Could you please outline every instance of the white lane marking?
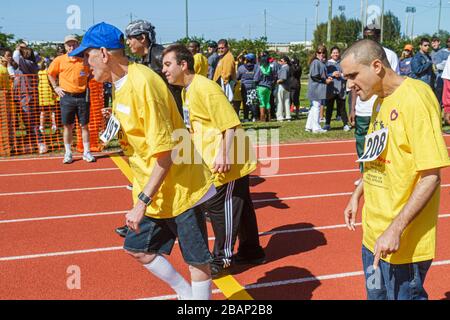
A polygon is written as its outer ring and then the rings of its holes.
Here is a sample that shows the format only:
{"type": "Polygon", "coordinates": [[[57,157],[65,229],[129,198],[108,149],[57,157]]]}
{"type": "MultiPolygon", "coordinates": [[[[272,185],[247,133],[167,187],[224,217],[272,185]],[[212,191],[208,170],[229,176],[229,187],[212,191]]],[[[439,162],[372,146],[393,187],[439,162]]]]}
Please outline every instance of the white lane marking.
{"type": "Polygon", "coordinates": [[[259,148],[272,147],[277,147],[282,146],[280,147],[290,146],[294,146],[311,145],[315,145],[334,144],[351,143],[355,143],[355,142],[354,138],[353,140],[345,140],[325,141],[308,142],[300,143],[288,143],[284,144],[264,145],[258,145],[255,147],[259,148]]]}
{"type": "Polygon", "coordinates": [[[0,224],[19,223],[27,222],[46,221],[52,220],[71,219],[79,218],[92,217],[103,216],[118,215],[122,214],[125,215],[127,211],[115,211],[113,212],[93,213],[81,214],[62,216],[51,216],[47,217],[31,218],[24,219],[8,220],[0,220],[0,224]]]}
{"type": "Polygon", "coordinates": [[[346,173],[355,172],[359,172],[359,170],[357,169],[351,169],[347,170],[340,170],[330,171],[310,172],[297,173],[283,174],[272,175],[260,176],[251,176],[250,179],[267,178],[286,177],[303,176],[316,175],[329,174],[346,173]]]}
{"type": "MultiPolygon", "coordinates": [[[[123,247],[111,247],[109,248],[102,248],[82,250],[71,251],[63,252],[49,253],[29,255],[20,256],[4,257],[0,258],[0,262],[5,261],[25,260],[43,258],[50,257],[71,255],[91,253],[99,252],[116,251],[123,249],[123,247]]],[[[286,230],[276,231],[272,231],[262,232],[258,234],[261,236],[268,236],[281,234],[305,232],[325,230],[341,229],[346,228],[346,225],[340,224],[341,225],[336,225],[316,227],[305,228],[286,230]]],[[[444,215],[439,215],[439,218],[449,218],[450,214],[446,214],[444,215]]],[[[216,237],[209,237],[208,240],[210,241],[214,241],[216,237]]],[[[361,222],[355,225],[357,226],[361,226],[361,222]]],[[[178,241],[175,242],[178,243],[178,241]]]]}
{"type": "Polygon", "coordinates": [[[103,190],[116,189],[127,188],[125,187],[127,186],[123,185],[121,186],[117,186],[97,187],[87,188],[67,189],[56,190],[38,191],[26,192],[6,193],[0,193],[0,197],[11,196],[32,195],[41,194],[54,193],[75,192],[86,191],[103,190]]]}
{"type": "Polygon", "coordinates": [[[257,160],[261,162],[264,161],[264,162],[276,160],[286,160],[305,159],[318,158],[335,157],[354,156],[356,156],[356,153],[340,153],[338,154],[320,154],[316,155],[298,156],[281,157],[277,158],[262,158],[257,160]]]}
{"type": "Polygon", "coordinates": [[[0,177],[9,177],[30,176],[43,175],[64,174],[85,173],[95,172],[114,171],[119,171],[120,169],[116,167],[117,168],[107,168],[95,169],[77,170],[57,171],[40,172],[22,173],[4,174],[0,174],[0,177]]]}
{"type": "MultiPolygon", "coordinates": [[[[64,159],[64,156],[52,156],[50,157],[44,157],[22,158],[4,159],[0,159],[0,162],[14,162],[33,161],[54,160],[64,159]]],[[[115,155],[119,153],[115,152],[107,152],[105,153],[92,153],[93,156],[98,157],[107,157],[111,155],[115,155]]],[[[75,160],[82,160],[83,157],[81,153],[80,155],[76,155],[72,158],[75,160]]]]}
{"type": "MultiPolygon", "coordinates": [[[[356,272],[351,272],[332,274],[294,279],[264,283],[260,283],[247,285],[245,285],[243,289],[248,290],[266,288],[270,288],[303,283],[316,282],[330,280],[349,278],[356,277],[360,277],[364,276],[364,271],[354,271],[356,272]]],[[[139,300],[170,300],[177,299],[177,295],[169,295],[165,296],[160,296],[148,298],[138,299],[139,300]]],[[[432,263],[432,267],[434,267],[450,265],[450,260],[445,260],[443,261],[437,261],[432,263]]],[[[217,289],[212,292],[214,294],[221,294],[221,291],[217,289]]]]}

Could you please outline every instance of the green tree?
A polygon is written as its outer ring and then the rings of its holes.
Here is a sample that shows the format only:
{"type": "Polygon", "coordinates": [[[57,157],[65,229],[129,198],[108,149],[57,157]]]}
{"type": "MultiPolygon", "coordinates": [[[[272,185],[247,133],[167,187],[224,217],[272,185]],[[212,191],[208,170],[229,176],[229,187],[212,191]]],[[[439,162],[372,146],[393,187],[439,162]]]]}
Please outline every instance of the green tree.
{"type": "Polygon", "coordinates": [[[305,70],[309,70],[309,66],[308,62],[310,55],[314,53],[306,49],[304,45],[291,45],[289,48],[289,55],[291,58],[295,58],[299,59],[303,72],[303,74],[305,74],[305,70]]]}
{"type": "MultiPolygon", "coordinates": [[[[342,14],[333,18],[331,22],[331,44],[336,44],[342,47],[347,47],[356,41],[357,41],[360,36],[361,26],[361,22],[356,19],[348,19],[342,14]]],[[[313,45],[316,46],[320,44],[325,44],[327,39],[327,23],[323,23],[318,25],[317,29],[314,32],[314,36],[313,45]]]]}
{"type": "Polygon", "coordinates": [[[14,39],[14,35],[13,34],[9,34],[1,33],[0,31],[0,47],[12,47],[13,45],[12,40],[14,39]]]}

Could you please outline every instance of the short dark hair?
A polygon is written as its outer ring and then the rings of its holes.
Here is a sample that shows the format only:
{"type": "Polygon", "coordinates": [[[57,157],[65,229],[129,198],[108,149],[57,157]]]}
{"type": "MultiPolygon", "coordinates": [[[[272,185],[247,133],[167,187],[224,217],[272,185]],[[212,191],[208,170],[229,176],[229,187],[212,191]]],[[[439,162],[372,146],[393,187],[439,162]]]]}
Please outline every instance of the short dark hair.
{"type": "Polygon", "coordinates": [[[169,53],[174,51],[176,58],[177,64],[179,64],[180,65],[182,61],[186,61],[186,62],[188,66],[188,70],[191,72],[195,72],[194,67],[194,58],[191,52],[187,49],[185,45],[181,44],[175,44],[168,47],[164,50],[162,55],[163,57],[169,53]]]}
{"type": "Polygon", "coordinates": [[[332,47],[330,50],[330,52],[331,54],[334,50],[338,50],[339,54],[341,52],[340,48],[337,46],[332,47]]]}
{"type": "Polygon", "coordinates": [[[0,47],[0,56],[4,56],[6,53],[7,52],[13,53],[12,52],[12,50],[8,48],[0,47]]]}
{"type": "Polygon", "coordinates": [[[194,40],[190,41],[189,40],[189,45],[192,44],[193,44],[198,48],[200,48],[200,43],[198,41],[194,40]]]}
{"type": "Polygon", "coordinates": [[[438,36],[433,36],[431,41],[433,42],[438,41],[440,42],[441,41],[440,38],[436,37],[438,36]]]}
{"type": "Polygon", "coordinates": [[[229,42],[225,39],[220,39],[218,42],[218,44],[224,44],[227,48],[229,46],[228,43],[229,42]]]}
{"type": "Polygon", "coordinates": [[[420,43],[420,45],[422,45],[427,42],[430,43],[430,42],[429,38],[423,37],[425,38],[421,38],[420,43]]]}

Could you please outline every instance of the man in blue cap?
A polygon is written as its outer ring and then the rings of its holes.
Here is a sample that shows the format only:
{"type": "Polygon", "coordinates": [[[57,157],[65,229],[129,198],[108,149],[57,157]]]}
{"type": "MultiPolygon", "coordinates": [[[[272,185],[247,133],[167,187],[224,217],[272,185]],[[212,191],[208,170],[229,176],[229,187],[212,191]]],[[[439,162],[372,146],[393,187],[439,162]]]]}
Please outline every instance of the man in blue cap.
{"type": "MultiPolygon", "coordinates": [[[[105,23],[100,23],[90,28],[85,35],[79,48],[71,52],[72,57],[84,54],[85,60],[91,67],[93,76],[97,82],[110,82],[114,84],[115,92],[111,120],[120,125],[124,136],[133,152],[129,160],[133,175],[133,196],[134,208],[126,214],[126,223],[129,229],[123,248],[153,274],[170,285],[180,299],[207,300],[211,298],[211,279],[210,268],[211,256],[208,247],[205,217],[197,207],[215,195],[213,179],[209,169],[204,163],[196,164],[191,157],[191,162],[180,162],[180,154],[175,136],[189,136],[172,95],[163,80],[153,71],[144,65],[129,63],[124,51],[124,35],[115,27],[105,23]],[[172,266],[162,255],[169,255],[177,239],[184,259],[189,266],[192,281],[190,285],[172,266]]],[[[188,140],[193,151],[192,142],[188,140]]]]}

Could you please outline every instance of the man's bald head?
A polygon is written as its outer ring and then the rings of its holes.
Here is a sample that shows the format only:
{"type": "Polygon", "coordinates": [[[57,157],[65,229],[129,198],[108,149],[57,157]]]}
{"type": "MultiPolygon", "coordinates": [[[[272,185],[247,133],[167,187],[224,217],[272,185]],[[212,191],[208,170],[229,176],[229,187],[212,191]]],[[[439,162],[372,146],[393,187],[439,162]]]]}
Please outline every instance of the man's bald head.
{"type": "Polygon", "coordinates": [[[378,43],[372,40],[367,39],[363,39],[353,44],[350,48],[346,50],[342,57],[342,61],[343,60],[349,57],[353,57],[355,63],[361,64],[369,67],[374,60],[380,60],[386,68],[391,68],[390,64],[387,58],[386,53],[383,47],[378,43]]]}

